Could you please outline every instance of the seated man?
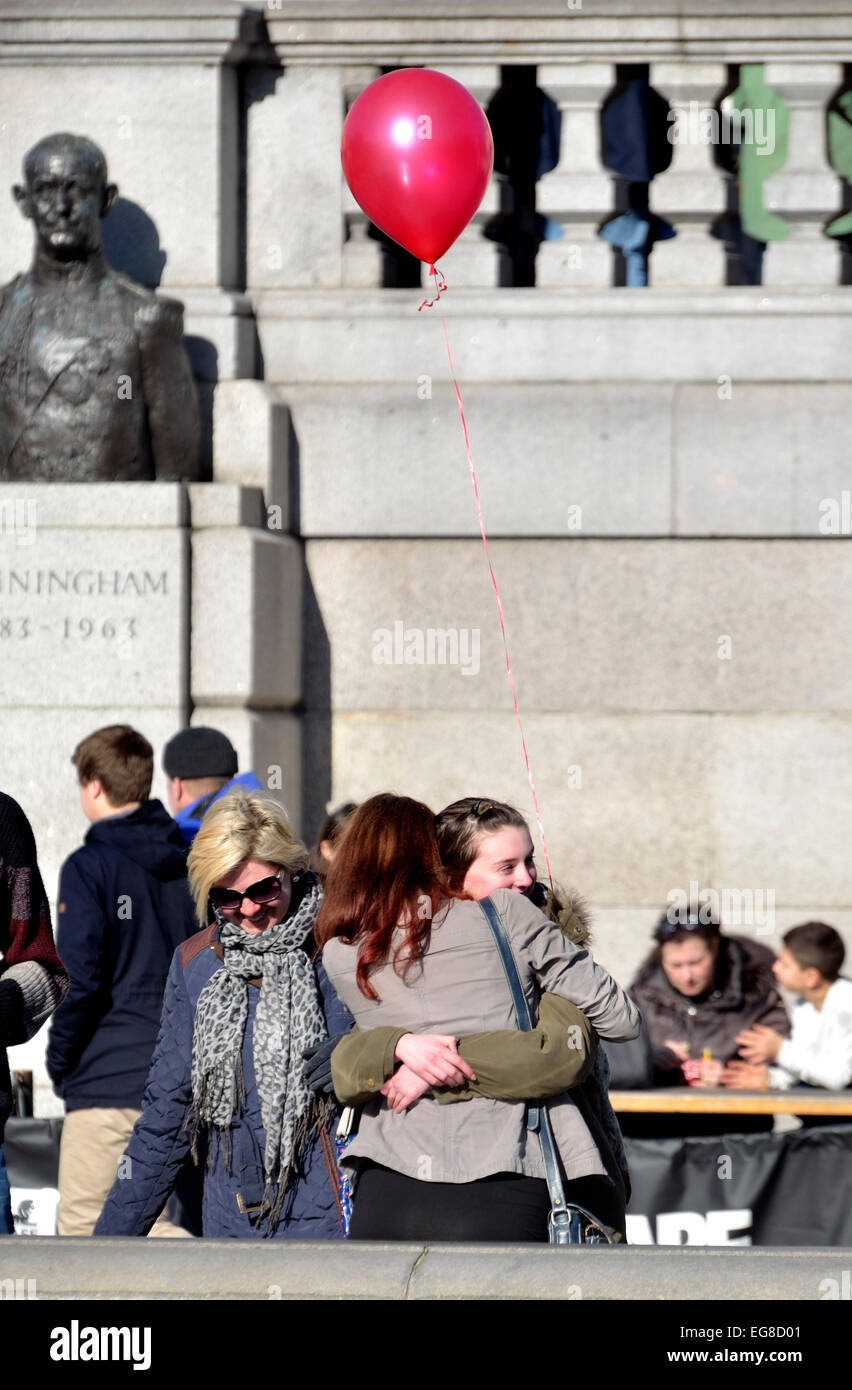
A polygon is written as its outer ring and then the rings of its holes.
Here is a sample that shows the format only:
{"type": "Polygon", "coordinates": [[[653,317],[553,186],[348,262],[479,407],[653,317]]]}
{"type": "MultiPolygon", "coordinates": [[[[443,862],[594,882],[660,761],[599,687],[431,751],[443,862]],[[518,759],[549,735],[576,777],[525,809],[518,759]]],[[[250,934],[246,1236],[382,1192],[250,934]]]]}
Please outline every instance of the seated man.
{"type": "Polygon", "coordinates": [[[793,1013],[791,1038],[786,1038],[771,1027],[755,1024],[737,1034],[743,1060],[732,1060],[723,1074],[722,1083],[738,1089],[789,1089],[801,1083],[830,1090],[842,1090],[852,1084],[852,982],[838,977],[845,955],[844,943],[835,929],[821,922],[809,922],[792,928],[783,936],[784,946],[774,966],[774,976],[782,986],[801,995],[793,1013]]]}

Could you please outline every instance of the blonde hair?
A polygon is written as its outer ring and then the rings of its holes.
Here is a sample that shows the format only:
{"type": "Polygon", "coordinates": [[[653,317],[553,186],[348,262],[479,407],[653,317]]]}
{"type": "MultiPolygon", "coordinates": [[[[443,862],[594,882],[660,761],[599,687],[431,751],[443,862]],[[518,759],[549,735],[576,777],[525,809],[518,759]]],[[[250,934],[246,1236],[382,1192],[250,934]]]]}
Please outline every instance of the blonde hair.
{"type": "Polygon", "coordinates": [[[291,876],[309,868],[309,856],[306,847],[295,837],[283,808],[272,798],[258,793],[235,790],[215,801],[205,815],[189,854],[187,864],[190,887],[201,926],[206,926],[208,902],[211,888],[245,861],[252,859],[278,864],[291,876]]]}

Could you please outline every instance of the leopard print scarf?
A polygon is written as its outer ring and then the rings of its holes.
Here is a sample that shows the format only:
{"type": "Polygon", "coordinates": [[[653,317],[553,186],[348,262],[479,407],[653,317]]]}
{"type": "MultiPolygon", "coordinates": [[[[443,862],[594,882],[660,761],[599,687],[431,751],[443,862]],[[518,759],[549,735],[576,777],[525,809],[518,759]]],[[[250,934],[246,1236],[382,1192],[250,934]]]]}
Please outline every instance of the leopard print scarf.
{"type": "MultiPolygon", "coordinates": [[[[303,1050],[328,1036],[313,966],[302,945],[313,929],[321,901],[321,888],[314,874],[304,874],[304,893],[294,913],[257,935],[249,934],[216,912],[225,967],[214,972],[200,993],[195,1016],[191,1072],[193,1103],[193,1152],[203,1128],[212,1127],[224,1151],[226,1167],[230,1170],[229,1129],[245,1095],[241,1051],[249,1009],[248,980],[262,978],[253,1029],[253,1062],[266,1140],[264,1168],[271,1231],[277,1223],[285,1193],[298,1172],[299,1148],[320,1115],[303,1077],[303,1050]]],[[[215,1144],[209,1144],[208,1163],[213,1165],[215,1144]]]]}

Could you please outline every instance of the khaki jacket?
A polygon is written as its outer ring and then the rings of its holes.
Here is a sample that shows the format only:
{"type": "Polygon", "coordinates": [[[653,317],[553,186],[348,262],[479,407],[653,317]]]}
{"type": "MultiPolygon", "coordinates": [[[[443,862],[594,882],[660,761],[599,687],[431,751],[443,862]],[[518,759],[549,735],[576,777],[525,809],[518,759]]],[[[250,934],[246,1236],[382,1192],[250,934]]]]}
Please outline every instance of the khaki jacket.
{"type": "MultiPolygon", "coordinates": [[[[477,1079],[456,1087],[431,1087],[431,1094],[440,1103],[467,1101],[478,1095],[503,1100],[535,1100],[549,1097],[580,1083],[592,1072],[598,1043],[588,1021],[575,1005],[547,992],[541,996],[538,1027],[527,1033],[515,1029],[467,1035],[458,1040],[459,1052],[475,1071],[477,1079]]],[[[401,1037],[411,1030],[400,1027],[379,1027],[363,1032],[357,1026],[337,1045],[330,1061],[336,1095],[343,1105],[360,1105],[374,1097],[396,1068],[395,1049],[401,1037]]]]}

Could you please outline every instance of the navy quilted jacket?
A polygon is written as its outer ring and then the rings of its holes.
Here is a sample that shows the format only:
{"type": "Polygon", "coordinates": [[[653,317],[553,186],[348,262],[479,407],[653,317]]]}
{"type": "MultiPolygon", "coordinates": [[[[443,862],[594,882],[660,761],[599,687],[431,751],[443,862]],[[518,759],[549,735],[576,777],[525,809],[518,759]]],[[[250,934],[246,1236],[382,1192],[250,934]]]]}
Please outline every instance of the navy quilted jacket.
{"type": "MultiPolygon", "coordinates": [[[[191,1103],[191,1061],[194,1015],[202,988],[222,964],[213,947],[219,929],[210,927],[182,949],[191,957],[184,966],[180,949],[175,953],[166,987],[160,1031],[145,1092],[143,1113],[134,1129],[117,1177],[95,1228],[95,1236],[146,1236],[168,1198],[191,1143],[185,1124],[191,1103]]],[[[203,1234],[208,1237],[262,1237],[266,1232],[241,1207],[259,1203],[264,1189],[263,1157],[265,1138],[255,1080],[252,1050],[253,1024],[260,990],[248,984],[249,1011],[242,1051],[246,1098],[231,1128],[230,1172],[218,1145],[212,1168],[204,1171],[203,1234]]],[[[275,1237],[309,1240],[341,1237],[336,1181],[332,1181],[319,1136],[315,1131],[303,1151],[305,1173],[286,1199],[275,1237]]],[[[348,1031],[353,1020],[336,995],[320,962],[314,965],[329,1036],[348,1031]]]]}

